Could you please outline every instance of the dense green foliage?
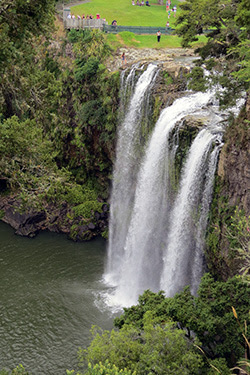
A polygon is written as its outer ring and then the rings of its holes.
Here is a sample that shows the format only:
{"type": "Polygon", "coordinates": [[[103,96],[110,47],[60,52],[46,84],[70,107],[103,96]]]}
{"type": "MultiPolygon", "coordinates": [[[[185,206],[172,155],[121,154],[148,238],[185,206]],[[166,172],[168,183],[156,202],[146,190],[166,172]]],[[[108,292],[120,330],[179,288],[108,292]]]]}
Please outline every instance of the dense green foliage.
{"type": "MultiPolygon", "coordinates": [[[[69,59],[64,54],[62,46],[60,51],[51,34],[54,28],[54,1],[3,1],[0,12],[0,70],[1,74],[0,87],[0,156],[1,178],[5,180],[8,191],[15,194],[21,203],[20,210],[29,208],[44,209],[50,203],[60,206],[63,201],[69,202],[73,207],[81,205],[81,214],[91,218],[107,198],[112,164],[116,123],[116,112],[118,100],[119,75],[109,73],[103,63],[112,51],[103,34],[99,32],[71,32],[63,44],[72,42],[74,51],[74,59],[69,59]],[[88,188],[91,193],[91,198],[82,193],[80,184],[88,188]]],[[[76,210],[80,215],[79,206],[76,210]]]]}
{"type": "Polygon", "coordinates": [[[226,58],[222,76],[218,78],[223,87],[227,87],[230,94],[226,96],[231,98],[236,95],[238,84],[247,89],[249,88],[250,74],[249,56],[250,44],[250,29],[249,25],[250,7],[249,1],[243,0],[238,1],[232,0],[225,1],[223,0],[188,0],[180,4],[181,10],[176,21],[176,34],[182,37],[182,46],[186,47],[197,40],[200,34],[205,33],[208,42],[196,50],[200,55],[203,60],[212,56],[219,57],[225,54],[226,58]],[[236,78],[235,82],[232,77],[236,78]]]}
{"type": "Polygon", "coordinates": [[[109,361],[120,369],[127,368],[141,375],[156,373],[154,374],[174,374],[172,375],[198,374],[202,359],[196,348],[186,340],[184,331],[175,328],[173,323],[167,322],[159,324],[158,320],[153,318],[153,314],[149,310],[143,317],[143,330],[138,327],[131,325],[125,325],[118,331],[114,330],[110,331],[99,331],[95,326],[92,330],[93,336],[93,340],[87,351],[79,351],[79,356],[81,361],[86,359],[92,364],[107,360],[109,361]]]}
{"type": "Polygon", "coordinates": [[[0,71],[1,76],[0,85],[0,111],[6,118],[15,114],[20,115],[27,111],[29,114],[36,105],[40,106],[47,104],[43,102],[43,96],[46,101],[50,89],[54,90],[53,79],[48,72],[35,69],[39,64],[36,60],[36,53],[34,49],[34,44],[36,39],[43,35],[43,41],[44,43],[49,32],[53,29],[54,21],[54,0],[37,1],[15,0],[3,0],[1,3],[0,16],[0,71]],[[43,88],[43,95],[40,94],[43,88]],[[42,83],[43,87],[39,88],[42,83]],[[33,90],[29,89],[33,86],[33,90]]]}
{"type": "Polygon", "coordinates": [[[181,328],[187,329],[187,336],[191,337],[194,331],[208,355],[212,358],[221,357],[225,357],[229,364],[233,364],[237,358],[244,354],[244,341],[242,338],[242,327],[244,327],[244,321],[249,321],[249,310],[250,286],[238,277],[231,278],[225,282],[216,281],[208,274],[204,276],[200,285],[197,297],[192,296],[188,287],[184,291],[172,298],[165,298],[163,292],[155,294],[147,290],[139,299],[139,304],[130,308],[124,310],[124,314],[120,317],[115,319],[115,325],[120,328],[125,324],[132,324],[138,326],[143,327],[143,317],[146,311],[153,310],[156,317],[162,321],[169,317],[180,324],[181,328]],[[232,305],[237,309],[241,326],[238,325],[232,313],[232,305]]]}
{"type": "Polygon", "coordinates": [[[120,369],[126,368],[139,374],[208,374],[220,373],[224,375],[230,374],[229,368],[235,365],[239,359],[245,355],[245,339],[249,333],[246,329],[249,325],[249,308],[250,286],[239,277],[234,277],[225,282],[216,281],[207,273],[203,278],[196,297],[191,294],[189,288],[171,298],[166,298],[163,292],[154,293],[148,290],[139,297],[138,304],[129,308],[125,308],[122,315],[114,319],[114,325],[120,330],[103,331],[97,327],[92,328],[93,339],[88,349],[80,349],[79,354],[80,363],[87,361],[93,366],[98,363],[106,360],[120,369]]]}
{"type": "Polygon", "coordinates": [[[111,159],[114,142],[116,123],[116,111],[118,103],[119,74],[109,74],[103,62],[112,51],[105,39],[104,35],[98,31],[90,32],[89,30],[77,32],[73,29],[69,34],[69,40],[74,44],[75,62],[72,74],[69,74],[65,83],[69,90],[73,89],[72,96],[73,106],[71,109],[71,124],[74,131],[66,136],[71,145],[71,149],[66,151],[70,160],[66,160],[79,182],[89,177],[94,178],[99,174],[99,185],[102,186],[103,182],[100,175],[105,177],[111,173],[111,159]],[[85,168],[79,168],[82,164],[83,161],[85,168]]]}
{"type": "Polygon", "coordinates": [[[203,48],[205,54],[207,50],[210,54],[216,55],[220,55],[227,52],[227,49],[237,45],[243,38],[245,39],[249,34],[249,24],[244,15],[250,12],[249,2],[243,0],[239,1],[230,0],[226,1],[202,0],[203,1],[189,0],[181,4],[180,3],[181,12],[177,19],[176,24],[178,25],[177,34],[183,37],[183,45],[186,46],[191,42],[196,40],[198,35],[207,30],[208,45],[203,48]]]}
{"type": "MultiPolygon", "coordinates": [[[[118,367],[109,363],[109,361],[105,361],[104,365],[102,362],[101,362],[92,366],[90,362],[88,365],[88,369],[85,373],[85,375],[136,375],[136,372],[132,372],[132,371],[125,368],[126,369],[118,369],[118,367]]],[[[67,371],[67,375],[81,375],[78,371],[77,374],[76,374],[74,370],[69,371],[68,369],[67,371]]]]}
{"type": "Polygon", "coordinates": [[[18,366],[11,371],[3,370],[5,369],[1,370],[0,371],[0,375],[29,375],[29,374],[22,365],[20,365],[18,366]]]}

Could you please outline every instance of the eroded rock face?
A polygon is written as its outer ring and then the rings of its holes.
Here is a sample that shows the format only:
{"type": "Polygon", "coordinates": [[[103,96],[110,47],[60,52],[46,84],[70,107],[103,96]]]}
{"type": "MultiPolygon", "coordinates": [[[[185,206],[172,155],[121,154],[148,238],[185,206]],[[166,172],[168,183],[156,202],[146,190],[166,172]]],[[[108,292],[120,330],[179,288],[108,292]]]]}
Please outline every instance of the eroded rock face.
{"type": "MultiPolygon", "coordinates": [[[[249,193],[250,187],[250,149],[249,144],[250,138],[249,129],[249,125],[243,121],[243,125],[237,135],[237,128],[233,136],[229,136],[227,141],[221,152],[218,167],[218,174],[224,182],[226,193],[229,199],[229,205],[234,206],[238,206],[245,211],[246,215],[250,215],[250,197],[249,193]],[[240,131],[244,133],[240,135],[244,141],[240,140],[239,141],[240,131]]],[[[249,122],[250,116],[250,96],[248,96],[246,104],[245,115],[246,118],[249,122]]],[[[227,131],[230,132],[230,127],[227,131]]]]}
{"type": "Polygon", "coordinates": [[[222,177],[227,187],[227,191],[229,200],[229,205],[234,206],[239,206],[241,209],[242,207],[248,216],[250,213],[250,197],[249,193],[250,185],[250,162],[249,151],[247,150],[237,148],[235,145],[230,145],[230,149],[226,151],[223,149],[219,161],[218,175],[222,177]]]}
{"type": "MultiPolygon", "coordinates": [[[[245,108],[243,108],[239,116],[235,122],[228,126],[225,133],[225,143],[220,154],[217,173],[220,178],[217,185],[218,189],[216,194],[211,212],[213,216],[210,225],[208,238],[210,246],[207,250],[206,256],[209,269],[216,277],[225,280],[235,275],[242,274],[242,270],[246,266],[244,255],[241,259],[236,253],[235,245],[227,234],[230,226],[230,216],[234,214],[236,206],[241,210],[243,209],[246,216],[250,215],[250,199],[249,195],[250,183],[250,163],[249,148],[250,136],[248,122],[244,121],[250,119],[250,100],[248,99],[245,108]]],[[[240,248],[242,246],[237,244],[236,247],[240,248]]],[[[234,240],[238,242],[237,235],[234,240]]]]}
{"type": "Polygon", "coordinates": [[[44,211],[37,212],[33,211],[22,213],[19,212],[18,209],[19,206],[18,201],[12,200],[10,201],[6,201],[0,205],[1,209],[4,209],[4,215],[2,219],[5,223],[9,224],[16,231],[15,233],[22,236],[33,237],[40,231],[44,224],[46,220],[46,215],[44,211]]]}
{"type": "Polygon", "coordinates": [[[2,215],[2,221],[10,225],[15,230],[15,234],[31,238],[36,236],[40,231],[47,230],[58,233],[63,233],[67,235],[75,241],[90,240],[106,231],[108,227],[109,206],[103,203],[102,212],[95,212],[92,219],[85,219],[82,217],[72,218],[72,211],[70,206],[65,202],[61,203],[59,207],[52,204],[47,206],[46,210],[36,211],[28,207],[25,213],[20,212],[20,203],[16,197],[12,196],[13,197],[0,197],[0,210],[2,215]]]}

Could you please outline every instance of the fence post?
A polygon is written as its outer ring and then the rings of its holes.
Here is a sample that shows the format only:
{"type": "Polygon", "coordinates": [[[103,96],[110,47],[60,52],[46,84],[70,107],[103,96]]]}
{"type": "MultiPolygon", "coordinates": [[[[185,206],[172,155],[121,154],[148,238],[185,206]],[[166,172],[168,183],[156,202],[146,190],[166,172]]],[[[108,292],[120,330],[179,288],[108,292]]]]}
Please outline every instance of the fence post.
{"type": "Polygon", "coordinates": [[[70,8],[63,8],[63,19],[64,27],[68,26],[67,25],[67,17],[70,13],[70,8]]]}

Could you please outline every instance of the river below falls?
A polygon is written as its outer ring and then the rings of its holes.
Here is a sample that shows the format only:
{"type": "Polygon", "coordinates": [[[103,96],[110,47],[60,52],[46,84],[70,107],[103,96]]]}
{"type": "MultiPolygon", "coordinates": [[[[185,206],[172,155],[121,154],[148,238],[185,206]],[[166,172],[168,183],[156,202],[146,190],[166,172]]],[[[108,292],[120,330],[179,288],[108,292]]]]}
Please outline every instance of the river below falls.
{"type": "Polygon", "coordinates": [[[111,329],[113,325],[114,314],[105,306],[102,297],[106,290],[102,280],[106,255],[106,244],[103,238],[84,243],[75,243],[69,240],[63,235],[48,233],[41,233],[35,239],[30,239],[16,236],[12,228],[0,221],[0,368],[12,369],[20,363],[33,375],[61,375],[66,374],[66,369],[77,369],[77,351],[79,347],[87,347],[91,338],[89,331],[92,325],[97,325],[104,329],[111,329]]]}

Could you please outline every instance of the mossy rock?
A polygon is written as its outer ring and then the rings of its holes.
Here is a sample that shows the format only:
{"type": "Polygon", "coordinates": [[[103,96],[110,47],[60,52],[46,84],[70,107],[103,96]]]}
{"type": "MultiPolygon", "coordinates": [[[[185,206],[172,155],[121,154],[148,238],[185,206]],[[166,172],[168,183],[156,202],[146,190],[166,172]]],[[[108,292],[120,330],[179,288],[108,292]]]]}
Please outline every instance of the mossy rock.
{"type": "Polygon", "coordinates": [[[71,226],[69,237],[73,240],[76,241],[88,241],[92,239],[96,236],[96,233],[91,230],[88,225],[75,224],[71,226]]]}

